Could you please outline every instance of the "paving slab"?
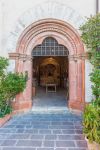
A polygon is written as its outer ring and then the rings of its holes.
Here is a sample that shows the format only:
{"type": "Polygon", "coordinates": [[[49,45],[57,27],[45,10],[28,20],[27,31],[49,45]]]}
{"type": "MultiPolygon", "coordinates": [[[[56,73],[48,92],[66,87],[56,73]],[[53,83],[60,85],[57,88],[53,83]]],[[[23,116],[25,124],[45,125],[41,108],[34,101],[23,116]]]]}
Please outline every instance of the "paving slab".
{"type": "Polygon", "coordinates": [[[37,113],[31,112],[15,116],[1,128],[0,129],[0,150],[88,150],[87,148],[87,144],[82,133],[82,116],[77,114],[71,113],[70,111],[66,110],[66,114],[64,109],[64,113],[54,114],[50,113],[37,113]]]}

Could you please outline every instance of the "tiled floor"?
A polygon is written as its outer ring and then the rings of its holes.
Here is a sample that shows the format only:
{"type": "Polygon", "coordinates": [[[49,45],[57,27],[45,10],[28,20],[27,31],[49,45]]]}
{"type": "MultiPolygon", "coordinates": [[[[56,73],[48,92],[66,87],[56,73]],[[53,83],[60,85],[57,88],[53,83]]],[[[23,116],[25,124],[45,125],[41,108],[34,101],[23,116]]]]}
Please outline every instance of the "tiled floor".
{"type": "Polygon", "coordinates": [[[46,93],[46,89],[44,88],[38,88],[36,91],[36,95],[33,99],[33,107],[63,107],[67,106],[67,100],[68,102],[67,98],[66,94],[67,95],[66,89],[57,89],[57,90],[56,94],[55,92],[46,93]]]}
{"type": "Polygon", "coordinates": [[[82,134],[81,117],[74,114],[69,113],[71,112],[66,111],[66,114],[65,112],[61,114],[33,114],[33,112],[28,113],[23,115],[13,117],[6,125],[1,128],[0,129],[0,150],[87,150],[87,145],[82,134]]]}

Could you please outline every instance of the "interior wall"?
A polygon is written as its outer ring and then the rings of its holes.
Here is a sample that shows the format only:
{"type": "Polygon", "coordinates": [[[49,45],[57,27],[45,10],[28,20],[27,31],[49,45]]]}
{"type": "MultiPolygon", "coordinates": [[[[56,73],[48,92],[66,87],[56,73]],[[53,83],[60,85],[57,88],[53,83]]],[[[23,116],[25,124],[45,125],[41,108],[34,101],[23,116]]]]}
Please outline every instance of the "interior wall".
{"type": "Polygon", "coordinates": [[[48,79],[48,82],[52,83],[54,82],[58,82],[56,83],[58,87],[66,88],[67,84],[66,86],[66,82],[68,81],[68,59],[66,55],[66,57],[56,56],[54,57],[50,56],[46,57],[45,55],[45,57],[41,56],[42,57],[34,57],[33,62],[33,82],[35,81],[35,84],[33,83],[33,87],[34,85],[37,86],[45,86],[45,84],[48,79]],[[50,71],[50,67],[48,68],[47,69],[47,65],[54,65],[55,67],[53,71],[51,67],[51,69],[50,71]],[[42,83],[42,80],[44,80],[45,82],[42,83]],[[47,75],[50,73],[52,75],[47,75]]]}

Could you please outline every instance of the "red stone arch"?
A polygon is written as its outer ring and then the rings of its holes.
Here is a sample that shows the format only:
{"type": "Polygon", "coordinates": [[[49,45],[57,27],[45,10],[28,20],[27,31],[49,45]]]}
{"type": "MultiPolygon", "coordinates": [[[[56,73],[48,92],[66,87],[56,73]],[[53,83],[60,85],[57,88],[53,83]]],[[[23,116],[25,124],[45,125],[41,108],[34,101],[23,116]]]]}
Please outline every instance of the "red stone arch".
{"type": "Polygon", "coordinates": [[[28,77],[27,86],[24,92],[16,96],[16,101],[14,102],[14,106],[16,110],[26,110],[31,108],[32,104],[32,67],[31,54],[32,50],[36,45],[41,44],[44,39],[49,36],[52,37],[53,37],[57,40],[59,44],[62,44],[68,48],[69,52],[69,104],[68,104],[70,108],[83,110],[82,109],[84,105],[84,61],[82,58],[82,56],[84,52],[84,48],[79,35],[77,31],[69,24],[63,21],[54,19],[45,19],[36,22],[27,27],[23,32],[20,37],[17,44],[16,52],[18,57],[16,60],[16,71],[19,72],[23,72],[23,73],[27,71],[28,73],[28,77]]]}

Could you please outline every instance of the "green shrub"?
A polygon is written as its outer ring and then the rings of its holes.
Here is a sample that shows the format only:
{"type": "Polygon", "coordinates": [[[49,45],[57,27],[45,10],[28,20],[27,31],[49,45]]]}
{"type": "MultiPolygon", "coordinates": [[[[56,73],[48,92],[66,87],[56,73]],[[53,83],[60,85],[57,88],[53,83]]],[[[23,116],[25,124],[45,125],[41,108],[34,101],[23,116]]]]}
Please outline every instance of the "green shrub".
{"type": "Polygon", "coordinates": [[[83,41],[86,45],[89,50],[89,57],[90,63],[91,63],[93,67],[92,72],[90,75],[90,79],[92,83],[92,93],[94,98],[91,103],[87,106],[86,107],[83,116],[83,130],[86,136],[91,142],[96,141],[94,142],[100,143],[100,14],[98,14],[93,17],[89,18],[85,24],[80,27],[80,29],[82,32],[82,36],[81,36],[83,41]]]}
{"type": "Polygon", "coordinates": [[[0,117],[2,117],[7,114],[11,112],[12,111],[11,102],[15,97],[18,93],[23,92],[24,88],[25,90],[26,82],[26,76],[22,74],[14,73],[7,73],[7,71],[6,70],[9,63],[8,64],[8,59],[6,59],[2,57],[0,57],[0,117]]]}
{"type": "Polygon", "coordinates": [[[92,104],[90,104],[86,106],[83,116],[83,132],[84,132],[86,136],[89,140],[91,142],[96,141],[94,142],[100,143],[100,108],[92,104]]]}
{"type": "Polygon", "coordinates": [[[13,99],[15,96],[16,95],[21,92],[23,92],[23,90],[24,90],[26,85],[25,78],[23,75],[24,74],[12,73],[8,73],[6,76],[4,81],[3,82],[3,90],[6,91],[7,95],[7,99],[13,99]]]}
{"type": "Polygon", "coordinates": [[[100,69],[94,68],[93,69],[93,70],[91,74],[90,75],[90,79],[92,82],[93,83],[92,88],[92,92],[95,98],[95,102],[99,104],[99,108],[100,106],[100,69]]]}

